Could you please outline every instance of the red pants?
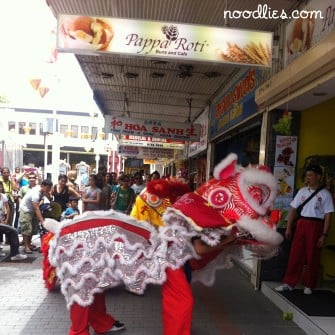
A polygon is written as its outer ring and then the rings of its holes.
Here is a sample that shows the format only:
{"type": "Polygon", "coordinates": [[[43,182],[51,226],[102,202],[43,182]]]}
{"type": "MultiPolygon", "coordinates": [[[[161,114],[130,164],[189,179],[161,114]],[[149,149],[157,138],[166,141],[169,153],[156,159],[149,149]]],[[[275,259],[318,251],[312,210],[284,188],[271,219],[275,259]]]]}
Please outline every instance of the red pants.
{"type": "Polygon", "coordinates": [[[191,288],[188,282],[183,268],[175,270],[167,269],[167,279],[162,288],[162,303],[163,325],[163,335],[190,335],[191,331],[192,315],[194,302],[191,288]]]}
{"type": "Polygon", "coordinates": [[[96,294],[94,300],[93,304],[87,307],[83,307],[74,302],[71,307],[70,312],[70,316],[72,324],[68,335],[90,335],[89,328],[90,325],[97,333],[104,333],[111,329],[115,322],[114,318],[106,312],[105,296],[103,292],[102,294],[96,294]]]}
{"type": "Polygon", "coordinates": [[[317,246],[318,239],[321,237],[323,230],[323,222],[304,218],[300,218],[297,222],[297,224],[292,243],[289,258],[288,266],[284,277],[283,282],[293,287],[299,282],[305,263],[307,265],[303,276],[302,283],[305,286],[311,288],[315,288],[317,283],[318,273],[319,269],[321,248],[317,246]]]}

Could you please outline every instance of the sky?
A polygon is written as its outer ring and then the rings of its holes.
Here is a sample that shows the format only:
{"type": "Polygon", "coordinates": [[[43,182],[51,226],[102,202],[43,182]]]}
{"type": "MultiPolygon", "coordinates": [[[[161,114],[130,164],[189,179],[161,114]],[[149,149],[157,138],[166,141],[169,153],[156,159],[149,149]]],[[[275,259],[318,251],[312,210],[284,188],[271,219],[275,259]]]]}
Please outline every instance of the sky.
{"type": "Polygon", "coordinates": [[[0,0],[0,27],[2,34],[1,39],[0,64],[0,95],[6,97],[11,107],[34,108],[41,108],[87,112],[97,112],[98,108],[93,99],[93,94],[81,69],[73,54],[58,53],[57,61],[53,63],[47,63],[52,47],[55,43],[56,38],[51,32],[56,29],[57,21],[46,4],[46,0],[0,0]],[[42,99],[38,91],[34,90],[30,84],[30,79],[42,78],[41,86],[50,88],[49,92],[42,99]]]}

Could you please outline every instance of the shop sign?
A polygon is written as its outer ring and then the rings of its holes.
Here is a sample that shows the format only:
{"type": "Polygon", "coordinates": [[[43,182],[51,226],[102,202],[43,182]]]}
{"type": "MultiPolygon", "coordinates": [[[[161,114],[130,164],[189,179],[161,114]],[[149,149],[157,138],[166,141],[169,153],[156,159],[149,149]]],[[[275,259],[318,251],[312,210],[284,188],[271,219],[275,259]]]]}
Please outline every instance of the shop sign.
{"type": "Polygon", "coordinates": [[[148,136],[140,136],[124,135],[120,135],[119,138],[119,143],[122,145],[126,145],[142,147],[161,148],[170,149],[183,150],[185,146],[185,141],[176,141],[169,139],[165,139],[155,138],[148,136]]]}
{"type": "Polygon", "coordinates": [[[209,135],[210,141],[220,134],[224,131],[254,114],[258,111],[258,107],[255,101],[255,92],[259,82],[260,71],[254,69],[250,69],[241,76],[235,83],[213,102],[210,107],[209,124],[209,135]]]}
{"type": "Polygon", "coordinates": [[[130,146],[126,146],[120,145],[118,149],[118,154],[125,157],[142,159],[146,159],[155,160],[159,158],[161,159],[163,158],[172,159],[174,156],[174,150],[166,149],[152,148],[140,147],[130,146]]]}
{"type": "Polygon", "coordinates": [[[143,164],[157,164],[157,160],[148,159],[144,159],[143,162],[143,164]]]}
{"type": "Polygon", "coordinates": [[[200,137],[200,124],[174,123],[155,120],[138,119],[130,118],[126,118],[111,116],[105,116],[106,132],[110,132],[115,135],[122,134],[126,135],[150,137],[155,138],[176,140],[189,141],[199,141],[200,137]]]}
{"type": "Polygon", "coordinates": [[[322,39],[335,30],[335,4],[334,0],[311,0],[301,13],[306,12],[306,18],[300,18],[292,20],[286,27],[285,34],[285,48],[284,59],[286,65],[314,46],[318,44],[322,39]],[[311,14],[309,17],[307,11],[311,14]]]}
{"type": "Polygon", "coordinates": [[[65,52],[72,52],[78,54],[116,53],[137,56],[168,58],[199,61],[204,62],[227,63],[263,67],[271,67],[272,54],[272,32],[267,32],[218,27],[151,21],[125,19],[106,17],[82,16],[60,14],[58,18],[57,41],[57,50],[65,52]]]}
{"type": "Polygon", "coordinates": [[[200,115],[200,116],[196,121],[200,126],[200,141],[198,142],[191,142],[189,147],[188,156],[191,157],[207,149],[208,137],[208,117],[209,113],[207,108],[206,111],[200,115]]]}

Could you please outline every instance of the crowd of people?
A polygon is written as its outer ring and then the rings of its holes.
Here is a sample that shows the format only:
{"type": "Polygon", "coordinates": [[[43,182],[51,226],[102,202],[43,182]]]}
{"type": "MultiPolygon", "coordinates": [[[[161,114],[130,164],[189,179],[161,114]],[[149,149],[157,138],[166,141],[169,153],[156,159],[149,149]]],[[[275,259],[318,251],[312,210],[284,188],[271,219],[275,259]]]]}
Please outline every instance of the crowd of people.
{"type": "Polygon", "coordinates": [[[13,173],[6,167],[1,168],[0,183],[0,256],[5,257],[2,244],[10,244],[10,256],[13,261],[26,259],[28,255],[40,249],[32,243],[32,237],[36,234],[40,233],[45,215],[50,210],[52,216],[60,220],[73,218],[77,215],[86,211],[114,209],[123,213],[130,214],[137,195],[145,188],[146,182],[152,179],[159,179],[160,175],[158,171],[145,175],[142,170],[130,175],[122,173],[118,176],[115,172],[108,172],[106,166],[101,166],[96,174],[90,174],[84,188],[80,188],[76,171],[72,170],[67,173],[58,175],[58,181],[55,185],[48,179],[43,180],[41,173],[34,168],[27,167],[23,168],[17,167],[13,173]],[[19,253],[19,243],[23,248],[23,253],[19,253]],[[23,235],[20,243],[19,234],[23,235]]]}

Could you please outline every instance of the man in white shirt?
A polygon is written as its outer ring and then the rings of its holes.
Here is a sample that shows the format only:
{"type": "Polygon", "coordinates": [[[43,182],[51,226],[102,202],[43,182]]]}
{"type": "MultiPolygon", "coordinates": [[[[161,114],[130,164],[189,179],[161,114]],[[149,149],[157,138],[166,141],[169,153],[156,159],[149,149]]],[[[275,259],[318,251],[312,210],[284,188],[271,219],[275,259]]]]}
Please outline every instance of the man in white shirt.
{"type": "Polygon", "coordinates": [[[140,194],[141,192],[145,187],[144,183],[143,182],[143,178],[141,174],[140,173],[136,173],[134,176],[134,183],[131,187],[134,191],[136,195],[140,194]]]}
{"type": "Polygon", "coordinates": [[[306,267],[303,276],[302,283],[305,287],[304,294],[312,294],[312,289],[316,287],[321,253],[321,249],[325,244],[330,224],[331,214],[335,211],[331,194],[324,188],[320,188],[322,173],[321,167],[317,165],[310,165],[306,170],[306,180],[307,186],[301,188],[291,203],[291,209],[289,214],[285,236],[288,240],[292,238],[292,227],[297,215],[297,208],[307,199],[312,195],[315,190],[319,190],[303,207],[301,211],[301,215],[297,220],[295,232],[292,242],[287,269],[283,280],[283,284],[276,288],[277,291],[291,291],[297,284],[306,263],[306,267]]]}
{"type": "Polygon", "coordinates": [[[32,188],[23,198],[20,204],[20,221],[22,237],[23,237],[24,253],[31,254],[35,247],[31,242],[32,240],[32,236],[38,233],[39,222],[43,223],[44,219],[42,214],[40,210],[40,202],[44,196],[49,198],[52,186],[53,185],[51,180],[46,179],[41,182],[40,187],[32,188]]]}

